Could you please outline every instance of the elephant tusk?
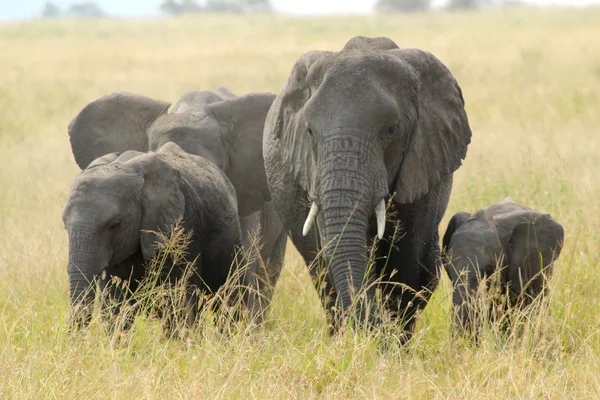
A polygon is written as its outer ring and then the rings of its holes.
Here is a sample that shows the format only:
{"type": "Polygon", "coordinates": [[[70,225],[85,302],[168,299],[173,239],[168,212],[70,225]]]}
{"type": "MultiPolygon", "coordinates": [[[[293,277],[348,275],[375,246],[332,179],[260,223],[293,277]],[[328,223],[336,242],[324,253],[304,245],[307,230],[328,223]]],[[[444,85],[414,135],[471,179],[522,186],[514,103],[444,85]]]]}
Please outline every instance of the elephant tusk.
{"type": "Polygon", "coordinates": [[[106,280],[107,276],[107,272],[106,269],[103,269],[101,276],[102,281],[103,280],[106,280]]]}
{"type": "Polygon", "coordinates": [[[313,202],[310,211],[306,220],[304,224],[302,232],[303,236],[306,236],[310,231],[316,218],[319,211],[319,208],[317,204],[313,202]]]}
{"type": "Polygon", "coordinates": [[[386,212],[384,199],[382,199],[375,209],[375,211],[377,222],[377,235],[379,239],[382,239],[385,231],[386,212]]]}

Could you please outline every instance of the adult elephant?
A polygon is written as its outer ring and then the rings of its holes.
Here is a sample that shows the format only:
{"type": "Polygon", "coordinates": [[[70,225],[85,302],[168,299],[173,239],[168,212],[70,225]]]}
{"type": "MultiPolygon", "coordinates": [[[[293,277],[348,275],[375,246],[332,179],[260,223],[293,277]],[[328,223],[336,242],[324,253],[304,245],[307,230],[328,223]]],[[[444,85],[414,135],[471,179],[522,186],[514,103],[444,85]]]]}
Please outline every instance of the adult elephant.
{"type": "Polygon", "coordinates": [[[254,315],[261,320],[272,296],[273,289],[282,268],[287,238],[275,209],[271,202],[265,174],[262,152],[262,140],[265,117],[276,95],[269,93],[255,93],[237,96],[227,89],[220,87],[212,91],[186,92],[168,113],[170,103],[127,92],[111,93],[88,104],[71,122],[68,129],[72,148],[77,164],[83,169],[94,159],[109,153],[129,150],[146,151],[156,151],[167,142],[174,142],[188,153],[200,156],[213,163],[226,174],[236,190],[243,244],[246,249],[259,249],[258,256],[252,256],[256,251],[247,251],[251,256],[245,282],[249,289],[246,300],[254,315]]]}
{"type": "MultiPolygon", "coordinates": [[[[326,283],[322,296],[326,310],[348,311],[353,300],[352,294],[367,288],[367,299],[372,299],[376,286],[369,284],[376,276],[389,283],[380,285],[385,295],[385,306],[397,321],[406,323],[407,334],[413,330],[415,312],[424,306],[436,284],[439,264],[439,243],[438,226],[447,206],[452,184],[452,175],[466,155],[471,133],[460,88],[448,69],[430,53],[415,49],[401,49],[389,38],[354,37],[340,52],[312,51],[302,55],[293,68],[287,83],[277,96],[267,116],[263,147],[268,184],[279,214],[294,243],[308,265],[323,246],[326,263],[312,270],[314,276],[326,269],[326,283]],[[367,246],[377,234],[379,240],[374,267],[367,275],[367,246]],[[399,220],[404,236],[394,244],[394,225],[399,220]],[[386,221],[386,201],[394,211],[386,221]],[[317,229],[310,230],[316,220],[317,229]]],[[[359,302],[358,317],[367,319],[371,326],[381,323],[377,309],[367,307],[359,302]]]]}

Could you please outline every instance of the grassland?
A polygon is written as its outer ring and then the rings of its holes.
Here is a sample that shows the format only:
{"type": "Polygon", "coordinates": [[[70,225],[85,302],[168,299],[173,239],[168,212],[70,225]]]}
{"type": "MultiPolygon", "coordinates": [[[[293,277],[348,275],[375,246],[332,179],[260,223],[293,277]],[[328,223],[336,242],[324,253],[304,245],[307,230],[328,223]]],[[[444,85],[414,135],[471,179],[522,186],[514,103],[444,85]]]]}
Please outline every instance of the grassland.
{"type": "Polygon", "coordinates": [[[502,398],[600,398],[600,87],[600,9],[575,11],[514,9],[464,14],[293,19],[286,17],[205,17],[141,21],[52,21],[0,25],[0,268],[0,398],[49,398],[67,399],[144,398],[502,398]],[[66,341],[65,330],[68,318],[67,239],[60,217],[71,181],[78,170],[71,155],[66,130],[69,121],[87,102],[112,91],[127,90],[174,102],[184,91],[227,86],[237,93],[280,90],[297,57],[309,49],[339,50],[352,35],[391,36],[400,46],[426,48],[446,63],[462,86],[474,135],[466,161],[457,173],[449,208],[441,229],[456,210],[472,211],[509,195],[526,204],[547,211],[565,226],[567,240],[552,283],[548,313],[532,321],[522,337],[505,340],[488,331],[477,348],[450,340],[450,287],[446,277],[420,320],[416,336],[408,346],[381,352],[372,339],[351,333],[332,338],[327,337],[323,312],[301,261],[291,245],[288,249],[285,268],[277,288],[270,320],[262,332],[225,339],[213,334],[192,343],[166,342],[156,324],[139,320],[130,346],[113,347],[97,327],[79,342],[66,341]]]}

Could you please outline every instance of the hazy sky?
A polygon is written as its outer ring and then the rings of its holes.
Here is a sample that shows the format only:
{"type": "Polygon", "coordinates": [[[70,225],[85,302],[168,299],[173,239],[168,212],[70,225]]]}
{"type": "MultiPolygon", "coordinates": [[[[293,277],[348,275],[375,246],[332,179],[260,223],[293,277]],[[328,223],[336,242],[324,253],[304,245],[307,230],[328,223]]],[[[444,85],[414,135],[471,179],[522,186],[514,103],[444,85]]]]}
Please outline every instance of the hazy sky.
{"type": "MultiPolygon", "coordinates": [[[[353,13],[362,13],[369,12],[376,0],[270,0],[277,10],[288,13],[301,14],[353,13]]],[[[96,0],[108,14],[123,16],[152,16],[158,14],[158,8],[162,0],[96,0]]],[[[11,19],[21,19],[30,18],[38,15],[46,0],[0,0],[0,19],[4,20],[11,19]]],[[[600,4],[600,0],[524,0],[529,3],[540,4],[583,6],[587,4],[600,4]]],[[[54,0],[54,3],[62,7],[66,7],[70,4],[82,1],[83,0],[54,0]]],[[[434,3],[444,3],[444,0],[434,0],[434,3]]]]}

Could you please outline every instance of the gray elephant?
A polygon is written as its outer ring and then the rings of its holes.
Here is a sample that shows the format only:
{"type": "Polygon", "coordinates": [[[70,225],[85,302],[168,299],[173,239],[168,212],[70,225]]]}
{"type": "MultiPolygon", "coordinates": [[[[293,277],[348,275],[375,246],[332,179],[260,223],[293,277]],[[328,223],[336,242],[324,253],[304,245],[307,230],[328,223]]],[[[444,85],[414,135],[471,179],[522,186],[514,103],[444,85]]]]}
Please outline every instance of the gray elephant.
{"type": "MultiPolygon", "coordinates": [[[[225,283],[235,259],[236,246],[240,245],[241,236],[234,188],[225,175],[210,162],[182,151],[176,144],[168,143],[155,152],[142,153],[135,151],[108,154],[93,161],[75,178],[62,217],[69,236],[69,255],[68,272],[70,284],[70,298],[73,311],[73,321],[77,326],[87,325],[94,299],[95,282],[99,277],[101,285],[117,303],[130,298],[146,275],[147,262],[156,252],[161,240],[156,232],[167,233],[180,218],[183,228],[192,235],[185,259],[186,263],[194,262],[194,270],[187,283],[186,315],[181,317],[191,326],[196,320],[199,290],[214,294],[225,283]],[[127,290],[121,290],[117,287],[108,287],[115,277],[126,283],[127,290]]],[[[182,278],[184,265],[166,265],[160,275],[160,281],[173,283],[182,278]]],[[[130,320],[122,327],[127,330],[130,320]]]]}
{"type": "Polygon", "coordinates": [[[287,238],[275,209],[271,203],[264,167],[262,152],[262,138],[265,118],[275,96],[269,93],[257,93],[237,96],[225,88],[221,87],[214,90],[185,93],[169,113],[169,103],[130,93],[113,93],[102,97],[88,104],[69,124],[69,133],[73,152],[78,165],[83,169],[95,158],[111,152],[128,150],[155,151],[167,142],[177,143],[184,151],[207,159],[223,171],[231,181],[237,194],[243,245],[247,249],[259,249],[258,256],[246,261],[249,266],[245,284],[250,288],[246,296],[248,306],[260,322],[273,294],[273,289],[282,268],[287,238]]]}
{"type": "MultiPolygon", "coordinates": [[[[474,303],[478,286],[481,279],[490,277],[497,272],[498,283],[502,289],[501,296],[495,300],[508,300],[503,304],[490,304],[496,311],[509,310],[516,306],[524,307],[528,305],[539,295],[545,292],[547,280],[551,275],[553,262],[560,254],[564,238],[564,228],[548,214],[541,213],[519,204],[509,197],[498,203],[479,210],[472,215],[465,212],[459,212],[453,216],[444,235],[442,245],[446,260],[446,270],[453,284],[454,324],[455,332],[472,331],[475,320],[474,303]]],[[[496,318],[495,312],[489,316],[496,318]]],[[[488,287],[493,282],[488,280],[488,287]]]]}
{"type": "MultiPolygon", "coordinates": [[[[400,49],[391,39],[355,37],[339,52],[313,51],[304,54],[296,63],[285,86],[277,96],[267,116],[263,146],[268,183],[280,216],[293,242],[308,265],[323,246],[326,262],[311,270],[314,277],[326,272],[325,285],[321,295],[327,312],[335,308],[346,313],[351,307],[353,294],[367,288],[366,299],[372,299],[376,288],[380,286],[386,299],[384,306],[405,329],[408,338],[414,324],[415,312],[424,306],[437,282],[439,246],[438,226],[447,206],[452,184],[452,175],[466,155],[471,133],[460,88],[448,69],[430,53],[415,49],[400,49]],[[375,236],[379,237],[374,266],[367,275],[367,248],[375,236]],[[399,241],[393,239],[398,220],[404,235],[399,241]],[[371,285],[374,277],[381,277],[383,284],[371,285]]],[[[380,324],[379,308],[368,306],[369,301],[360,303],[356,315],[371,326],[380,324]]],[[[335,329],[341,314],[333,314],[335,329]]]]}

